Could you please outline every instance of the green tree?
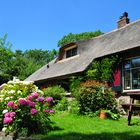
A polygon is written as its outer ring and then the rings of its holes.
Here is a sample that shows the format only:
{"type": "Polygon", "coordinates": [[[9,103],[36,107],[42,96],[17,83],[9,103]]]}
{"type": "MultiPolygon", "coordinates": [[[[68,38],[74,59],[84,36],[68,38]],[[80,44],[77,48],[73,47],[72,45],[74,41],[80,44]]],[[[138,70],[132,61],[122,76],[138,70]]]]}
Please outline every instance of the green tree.
{"type": "Polygon", "coordinates": [[[11,43],[6,41],[7,37],[7,33],[3,38],[0,38],[0,84],[4,83],[5,82],[6,82],[12,78],[12,77],[9,73],[11,70],[11,64],[12,66],[11,60],[13,59],[13,55],[14,55],[11,49],[12,44],[11,43]]]}
{"type": "Polygon", "coordinates": [[[20,80],[24,80],[25,79],[34,72],[50,61],[56,57],[58,53],[55,49],[51,51],[38,49],[28,50],[27,49],[24,53],[22,50],[16,50],[14,53],[11,49],[12,45],[11,43],[6,41],[7,37],[7,33],[3,38],[0,38],[0,85],[12,79],[13,79],[14,76],[18,77],[20,80]]]}
{"type": "Polygon", "coordinates": [[[100,36],[98,35],[104,34],[99,30],[98,30],[94,32],[82,32],[84,33],[75,34],[69,33],[69,34],[62,37],[63,38],[58,41],[58,46],[61,47],[66,44],[73,42],[77,42],[77,41],[89,39],[93,37],[100,36]]]}
{"type": "Polygon", "coordinates": [[[11,75],[17,76],[20,80],[24,80],[25,79],[30,75],[47,63],[56,57],[57,53],[57,51],[55,50],[49,51],[47,50],[35,49],[33,50],[27,50],[24,52],[23,52],[20,50],[16,50],[14,57],[14,59],[12,61],[12,71],[11,75]]]}

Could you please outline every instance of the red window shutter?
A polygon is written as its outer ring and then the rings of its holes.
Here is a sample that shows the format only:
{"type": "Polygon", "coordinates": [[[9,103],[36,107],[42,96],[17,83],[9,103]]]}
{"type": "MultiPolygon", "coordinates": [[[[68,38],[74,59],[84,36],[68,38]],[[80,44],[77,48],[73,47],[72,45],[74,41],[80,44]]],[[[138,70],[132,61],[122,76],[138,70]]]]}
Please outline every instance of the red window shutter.
{"type": "Polygon", "coordinates": [[[121,78],[120,74],[121,74],[119,69],[117,69],[116,71],[115,69],[114,76],[114,80],[113,85],[116,86],[120,86],[121,82],[121,78]]]}
{"type": "Polygon", "coordinates": [[[114,91],[121,91],[122,87],[122,83],[121,78],[122,80],[121,75],[121,70],[119,68],[115,70],[113,76],[114,76],[113,87],[112,87],[114,91]]]}

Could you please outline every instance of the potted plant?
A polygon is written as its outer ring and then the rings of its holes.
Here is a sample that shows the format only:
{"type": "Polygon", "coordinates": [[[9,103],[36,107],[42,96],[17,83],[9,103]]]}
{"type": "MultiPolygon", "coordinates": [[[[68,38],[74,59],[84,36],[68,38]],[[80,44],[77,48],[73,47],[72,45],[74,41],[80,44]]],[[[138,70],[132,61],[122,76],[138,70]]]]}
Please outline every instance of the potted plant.
{"type": "Polygon", "coordinates": [[[101,110],[100,112],[100,116],[98,116],[102,119],[108,118],[107,117],[108,110],[101,110]]]}

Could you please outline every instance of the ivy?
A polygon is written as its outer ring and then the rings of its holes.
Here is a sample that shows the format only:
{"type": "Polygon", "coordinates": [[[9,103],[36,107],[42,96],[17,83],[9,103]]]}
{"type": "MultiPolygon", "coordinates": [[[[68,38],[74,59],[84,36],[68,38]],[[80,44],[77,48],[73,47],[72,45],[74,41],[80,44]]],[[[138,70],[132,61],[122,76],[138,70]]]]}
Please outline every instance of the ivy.
{"type": "Polygon", "coordinates": [[[115,56],[108,57],[101,59],[103,60],[98,60],[94,61],[90,67],[87,71],[86,73],[87,79],[90,79],[100,81],[112,81],[113,79],[113,73],[117,65],[119,65],[120,61],[121,63],[121,57],[120,59],[117,55],[115,56]]]}

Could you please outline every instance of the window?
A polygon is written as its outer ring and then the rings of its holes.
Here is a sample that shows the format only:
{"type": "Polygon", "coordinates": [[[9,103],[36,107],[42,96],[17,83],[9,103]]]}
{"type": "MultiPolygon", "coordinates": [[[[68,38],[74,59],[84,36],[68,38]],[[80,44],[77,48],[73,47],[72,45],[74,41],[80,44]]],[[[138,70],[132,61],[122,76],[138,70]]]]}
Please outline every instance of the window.
{"type": "Polygon", "coordinates": [[[67,58],[77,55],[77,47],[73,48],[69,50],[66,51],[66,58],[67,58]]]}
{"type": "Polygon", "coordinates": [[[125,61],[123,70],[124,78],[124,90],[129,90],[140,89],[140,56],[139,58],[135,58],[125,61]]]}

